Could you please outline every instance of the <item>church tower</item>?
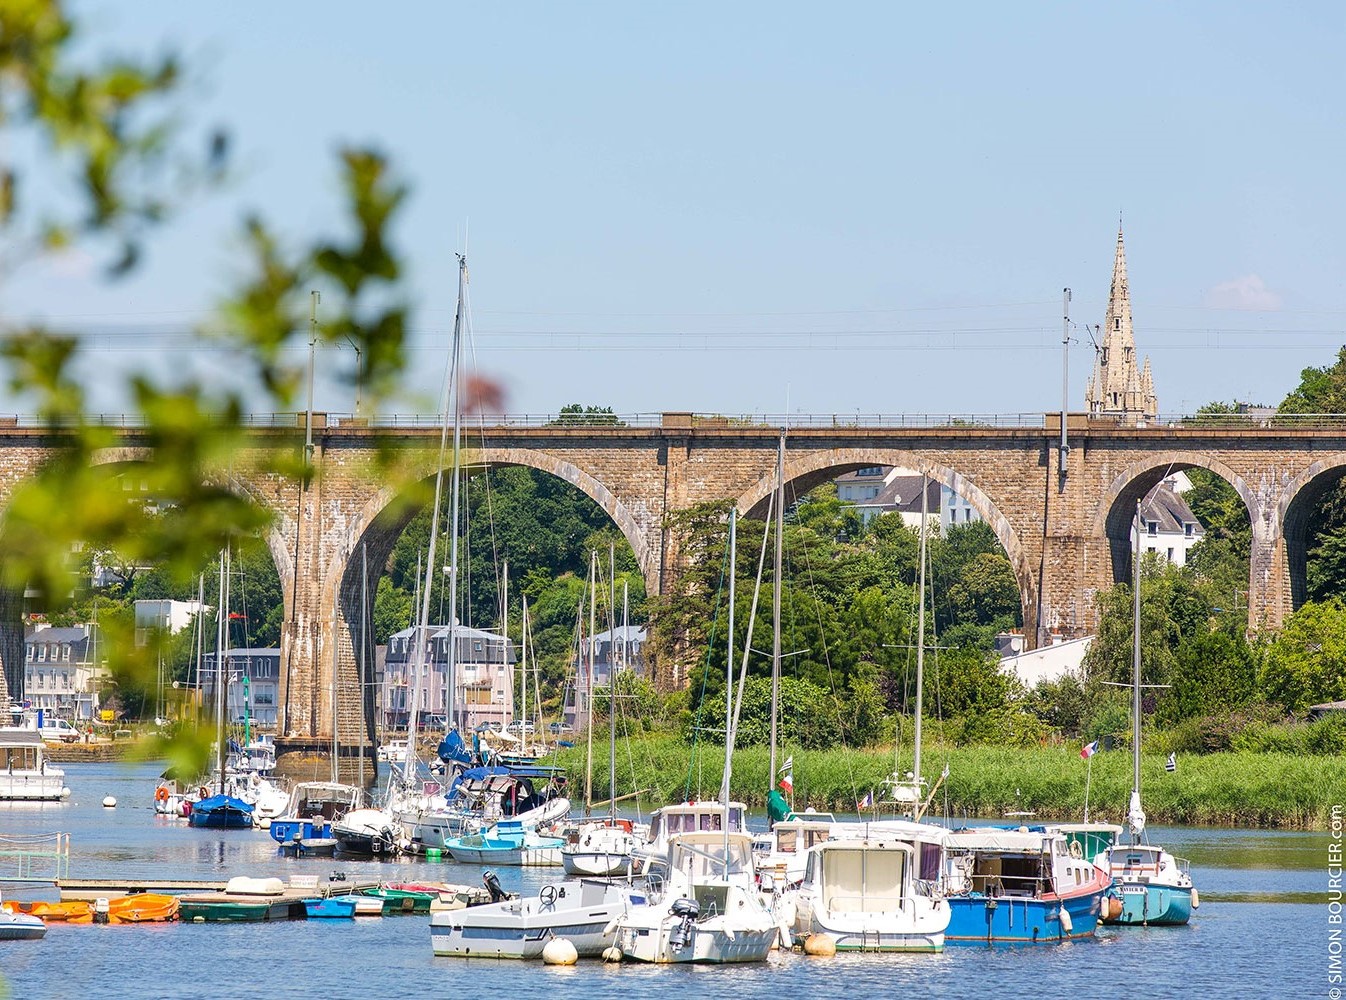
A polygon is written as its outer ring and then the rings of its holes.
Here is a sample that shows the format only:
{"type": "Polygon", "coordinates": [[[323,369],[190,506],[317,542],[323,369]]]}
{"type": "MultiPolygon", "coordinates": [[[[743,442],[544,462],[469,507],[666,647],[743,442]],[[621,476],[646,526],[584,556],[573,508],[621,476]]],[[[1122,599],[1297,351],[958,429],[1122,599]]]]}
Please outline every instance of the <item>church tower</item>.
{"type": "Polygon", "coordinates": [[[1091,415],[1120,417],[1125,422],[1137,422],[1142,419],[1157,417],[1158,409],[1148,357],[1141,366],[1137,358],[1133,332],[1123,234],[1119,225],[1111,289],[1104,324],[1102,344],[1096,346],[1096,361],[1086,392],[1086,407],[1091,415]]]}

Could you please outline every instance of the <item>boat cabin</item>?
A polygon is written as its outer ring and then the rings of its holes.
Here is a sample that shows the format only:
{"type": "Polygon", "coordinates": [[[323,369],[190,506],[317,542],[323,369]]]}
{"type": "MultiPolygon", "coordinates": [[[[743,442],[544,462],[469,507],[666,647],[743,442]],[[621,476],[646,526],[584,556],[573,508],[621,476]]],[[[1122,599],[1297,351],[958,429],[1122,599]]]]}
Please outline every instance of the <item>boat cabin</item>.
{"type": "MultiPolygon", "coordinates": [[[[717,801],[671,804],[656,810],[651,819],[650,840],[655,843],[664,843],[672,835],[697,832],[722,832],[725,828],[726,806],[717,801]]],[[[745,816],[746,810],[745,804],[732,802],[728,805],[728,830],[732,832],[746,832],[745,816]]]]}
{"type": "Polygon", "coordinates": [[[914,895],[911,875],[915,864],[916,850],[910,843],[863,840],[847,840],[822,844],[809,853],[803,883],[820,901],[823,909],[832,913],[862,913],[875,914],[900,912],[904,907],[904,900],[914,895]]]}
{"type": "Polygon", "coordinates": [[[1146,883],[1152,881],[1170,882],[1175,873],[1189,875],[1189,864],[1185,859],[1175,858],[1157,846],[1140,844],[1114,846],[1107,854],[1107,865],[1109,873],[1115,881],[1127,883],[1146,883]]]}

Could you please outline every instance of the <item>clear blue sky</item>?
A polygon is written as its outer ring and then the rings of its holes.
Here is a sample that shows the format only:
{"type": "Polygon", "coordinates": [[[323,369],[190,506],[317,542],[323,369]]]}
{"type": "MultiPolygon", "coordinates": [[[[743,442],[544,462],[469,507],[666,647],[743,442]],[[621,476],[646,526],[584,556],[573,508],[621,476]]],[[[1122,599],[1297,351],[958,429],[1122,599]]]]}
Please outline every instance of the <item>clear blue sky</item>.
{"type": "MultiPolygon", "coordinates": [[[[402,409],[425,409],[434,394],[454,302],[454,253],[468,224],[478,367],[505,382],[512,412],[550,412],[571,401],[612,405],[619,412],[677,410],[800,413],[1038,412],[1060,408],[1060,289],[1072,286],[1077,323],[1102,322],[1119,212],[1124,216],[1138,349],[1151,357],[1162,411],[1186,411],[1213,399],[1279,402],[1306,365],[1329,364],[1345,339],[1342,166],[1346,159],[1341,53],[1346,46],[1346,8],[1336,4],[746,4],[176,3],[79,3],[98,45],[150,52],[165,42],[186,50],[201,94],[196,124],[225,124],[235,136],[239,178],[161,232],[135,279],[105,287],[78,256],[22,268],[0,290],[7,319],[41,318],[101,333],[99,371],[133,363],[135,334],[189,331],[225,289],[238,219],[255,208],[296,238],[334,225],[334,150],[341,141],[376,142],[414,189],[396,236],[411,265],[417,369],[402,409]]],[[[1072,407],[1080,408],[1093,348],[1081,329],[1071,353],[1072,407]]],[[[210,355],[170,337],[154,348],[183,370],[206,367],[210,355]]],[[[351,390],[324,383],[318,405],[336,411],[352,409],[351,390]]]]}

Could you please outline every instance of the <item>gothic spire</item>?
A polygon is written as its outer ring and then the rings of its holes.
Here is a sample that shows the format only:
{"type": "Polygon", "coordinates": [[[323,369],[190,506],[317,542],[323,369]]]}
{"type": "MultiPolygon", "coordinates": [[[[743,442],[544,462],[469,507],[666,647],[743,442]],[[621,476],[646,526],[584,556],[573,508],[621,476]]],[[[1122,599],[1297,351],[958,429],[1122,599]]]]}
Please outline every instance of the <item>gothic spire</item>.
{"type": "Polygon", "coordinates": [[[1088,387],[1086,400],[1090,413],[1124,416],[1157,416],[1157,405],[1147,360],[1143,371],[1137,358],[1133,329],[1123,231],[1119,220],[1113,271],[1102,341],[1096,360],[1095,374],[1088,387]]]}

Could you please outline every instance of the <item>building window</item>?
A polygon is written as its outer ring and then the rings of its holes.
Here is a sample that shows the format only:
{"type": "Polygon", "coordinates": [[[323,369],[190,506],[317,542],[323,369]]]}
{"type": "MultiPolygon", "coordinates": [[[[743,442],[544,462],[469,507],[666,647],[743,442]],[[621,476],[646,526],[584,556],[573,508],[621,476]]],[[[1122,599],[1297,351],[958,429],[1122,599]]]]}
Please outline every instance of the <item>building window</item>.
{"type": "Polygon", "coordinates": [[[1193,537],[1194,533],[1194,524],[1189,522],[1190,523],[1185,523],[1184,528],[1185,536],[1189,538],[1193,537]]]}
{"type": "Polygon", "coordinates": [[[1148,524],[1148,534],[1151,536],[1156,536],[1158,529],[1158,521],[1150,521],[1148,524]]]}
{"type": "Polygon", "coordinates": [[[1174,562],[1174,549],[1170,547],[1167,550],[1167,558],[1169,562],[1174,562]]]}
{"type": "Polygon", "coordinates": [[[1120,330],[1120,317],[1116,317],[1114,320],[1114,330],[1120,330]]]}

